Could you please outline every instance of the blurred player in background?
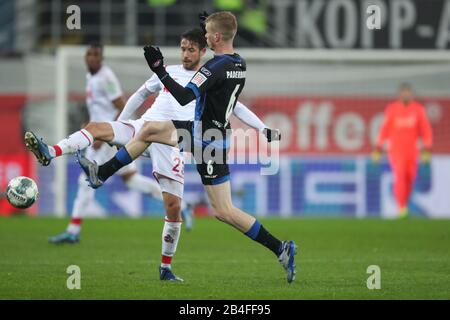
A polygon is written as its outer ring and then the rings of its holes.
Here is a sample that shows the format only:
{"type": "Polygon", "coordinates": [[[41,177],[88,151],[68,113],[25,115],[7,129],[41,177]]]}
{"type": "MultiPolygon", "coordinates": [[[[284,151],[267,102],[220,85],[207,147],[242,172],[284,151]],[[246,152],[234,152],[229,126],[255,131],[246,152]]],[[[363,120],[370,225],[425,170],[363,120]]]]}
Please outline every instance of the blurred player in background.
{"type": "MultiPolygon", "coordinates": [[[[87,76],[86,93],[86,100],[90,121],[113,121],[123,109],[125,104],[125,100],[118,80],[114,73],[107,65],[103,64],[103,49],[101,45],[97,44],[91,44],[87,49],[85,56],[85,61],[88,71],[87,76]]],[[[86,185],[86,176],[83,172],[79,177],[78,182],[78,191],[74,204],[71,217],[71,221],[65,232],[49,238],[49,242],[57,244],[62,243],[75,243],[79,242],[83,214],[89,204],[94,198],[94,190],[86,185]]],[[[142,192],[162,201],[161,192],[157,182],[138,173],[135,164],[133,163],[123,168],[119,173],[122,179],[128,188],[142,192]]],[[[102,163],[109,159],[116,152],[116,148],[100,141],[94,141],[89,133],[82,129],[78,134],[80,138],[89,140],[89,147],[86,151],[86,157],[96,161],[102,163]]],[[[62,155],[64,142],[47,149],[50,157],[43,160],[38,149],[36,149],[39,141],[33,133],[27,132],[25,138],[26,146],[35,154],[42,165],[46,166],[50,164],[51,158],[62,155]]]]}
{"type": "Polygon", "coordinates": [[[100,187],[109,177],[141,155],[154,141],[175,146],[178,142],[177,129],[183,134],[187,133],[197,164],[197,170],[200,175],[209,199],[218,219],[234,227],[253,240],[263,245],[274,253],[287,273],[287,282],[292,282],[295,278],[295,268],[294,257],[297,249],[294,241],[281,241],[268,232],[257,219],[234,206],[231,199],[231,192],[229,168],[227,162],[227,154],[229,149],[230,117],[245,83],[246,62],[234,52],[233,41],[237,31],[237,22],[235,16],[228,12],[217,12],[208,17],[205,13],[201,18],[204,23],[205,35],[208,45],[214,52],[214,57],[204,64],[185,87],[175,81],[163,64],[163,56],[158,47],[148,46],[144,47],[144,54],[150,68],[158,77],[162,83],[181,105],[186,105],[192,101],[196,101],[194,121],[147,121],[135,138],[124,147],[120,149],[112,159],[100,166],[83,157],[79,157],[79,163],[88,176],[90,185],[95,188],[100,187]],[[215,139],[207,138],[209,129],[215,139]]]}
{"type": "Polygon", "coordinates": [[[399,213],[399,217],[406,217],[408,214],[408,200],[412,191],[417,172],[418,166],[417,160],[418,154],[417,146],[419,137],[422,137],[422,161],[426,162],[430,162],[430,152],[432,144],[432,130],[423,105],[414,100],[412,89],[409,84],[404,83],[399,87],[398,100],[388,105],[385,111],[384,118],[376,143],[375,149],[372,153],[372,157],[374,161],[378,162],[381,154],[384,142],[388,141],[388,157],[394,176],[394,195],[398,205],[399,213]]]}
{"type": "MultiPolygon", "coordinates": [[[[172,119],[183,120],[193,120],[195,111],[195,101],[182,108],[161,82],[154,74],[129,98],[117,121],[99,122],[90,122],[84,129],[77,132],[58,144],[62,150],[61,154],[73,153],[88,146],[91,139],[95,141],[105,141],[112,144],[123,145],[129,142],[140,129],[146,121],[168,121],[172,119]],[[153,104],[139,120],[129,120],[137,109],[154,93],[159,93],[153,104]]],[[[183,220],[180,214],[180,207],[182,203],[184,184],[184,166],[183,157],[178,148],[158,143],[153,143],[144,154],[152,159],[153,173],[157,178],[163,193],[166,212],[166,217],[162,235],[162,259],[160,269],[160,280],[170,280],[181,281],[181,279],[173,274],[171,268],[172,258],[175,253],[180,235],[180,227],[183,220]]],[[[180,43],[181,59],[182,64],[167,66],[167,71],[183,85],[187,84],[200,67],[202,58],[206,52],[206,40],[202,30],[196,28],[182,34],[180,43]]],[[[239,101],[233,113],[244,123],[265,133],[270,131],[260,119],[239,101]]],[[[49,158],[47,150],[52,148],[39,141],[41,149],[37,150],[39,157],[49,158]]]]}

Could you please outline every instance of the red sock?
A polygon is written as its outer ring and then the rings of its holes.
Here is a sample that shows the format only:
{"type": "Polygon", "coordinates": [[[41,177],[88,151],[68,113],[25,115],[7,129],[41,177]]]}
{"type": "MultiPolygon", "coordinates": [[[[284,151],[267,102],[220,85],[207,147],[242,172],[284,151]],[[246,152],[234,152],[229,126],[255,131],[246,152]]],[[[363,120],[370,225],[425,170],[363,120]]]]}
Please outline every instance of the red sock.
{"type": "Polygon", "coordinates": [[[58,145],[54,145],[53,147],[55,151],[55,157],[61,156],[62,155],[62,151],[60,147],[58,145]]]}
{"type": "Polygon", "coordinates": [[[170,265],[171,263],[172,257],[164,255],[162,255],[162,264],[165,264],[170,265]]]}
{"type": "Polygon", "coordinates": [[[72,218],[71,220],[71,224],[77,225],[81,225],[82,221],[82,219],[80,218],[72,218]]]}

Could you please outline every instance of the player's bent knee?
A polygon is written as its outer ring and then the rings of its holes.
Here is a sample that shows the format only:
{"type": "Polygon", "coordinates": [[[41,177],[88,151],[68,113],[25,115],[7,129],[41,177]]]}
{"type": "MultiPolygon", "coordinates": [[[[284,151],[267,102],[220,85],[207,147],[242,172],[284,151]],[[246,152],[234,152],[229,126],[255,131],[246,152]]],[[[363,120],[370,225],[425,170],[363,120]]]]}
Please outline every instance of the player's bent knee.
{"type": "Polygon", "coordinates": [[[222,221],[228,222],[228,223],[232,222],[233,218],[233,213],[231,209],[225,206],[219,206],[221,207],[215,206],[213,206],[216,218],[222,221]]]}
{"type": "Polygon", "coordinates": [[[153,122],[146,122],[141,129],[137,135],[136,138],[142,141],[151,142],[150,140],[152,136],[158,132],[157,127],[157,123],[153,122]]]}
{"type": "Polygon", "coordinates": [[[94,137],[94,139],[106,141],[108,141],[112,140],[113,136],[114,136],[112,128],[110,124],[108,123],[94,122],[90,122],[83,128],[86,130],[94,137]]]}
{"type": "Polygon", "coordinates": [[[237,208],[231,203],[222,203],[219,205],[215,204],[217,205],[212,204],[215,213],[215,217],[219,220],[227,223],[231,225],[236,226],[236,225],[241,219],[239,211],[235,209],[237,208]]]}
{"type": "Polygon", "coordinates": [[[181,215],[181,199],[176,196],[173,195],[166,192],[163,192],[164,204],[166,212],[166,217],[171,221],[180,221],[182,220],[181,215]]]}
{"type": "Polygon", "coordinates": [[[90,122],[83,128],[86,130],[95,138],[97,138],[98,131],[97,128],[97,124],[94,122],[90,122]]]}
{"type": "Polygon", "coordinates": [[[165,205],[167,217],[171,220],[177,220],[180,218],[181,206],[181,201],[177,200],[173,200],[165,205]]]}

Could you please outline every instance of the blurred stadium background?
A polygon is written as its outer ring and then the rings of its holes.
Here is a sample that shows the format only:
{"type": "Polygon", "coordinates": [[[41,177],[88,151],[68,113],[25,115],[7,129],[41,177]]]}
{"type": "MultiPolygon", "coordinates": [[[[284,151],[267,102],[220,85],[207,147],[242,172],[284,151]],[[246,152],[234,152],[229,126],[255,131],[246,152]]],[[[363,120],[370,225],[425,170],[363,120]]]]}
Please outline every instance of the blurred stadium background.
{"type": "MultiPolygon", "coordinates": [[[[212,0],[124,0],[78,1],[38,0],[0,1],[0,182],[0,188],[4,189],[11,178],[18,175],[34,177],[40,189],[40,201],[26,212],[32,215],[50,215],[67,216],[71,211],[76,192],[79,169],[72,157],[57,160],[48,168],[40,168],[24,147],[22,140],[24,130],[34,130],[51,144],[78,129],[87,116],[84,104],[85,71],[83,46],[95,40],[105,44],[105,62],[116,72],[127,95],[131,94],[151,75],[142,56],[142,45],[150,43],[161,46],[169,64],[178,63],[179,34],[198,24],[197,13],[203,11],[231,10],[237,14],[240,25],[236,49],[248,61],[247,82],[241,100],[268,124],[281,129],[283,138],[280,144],[280,169],[277,175],[260,175],[260,164],[231,166],[234,203],[246,211],[263,216],[299,216],[392,217],[397,211],[392,194],[392,176],[385,158],[380,165],[373,164],[369,156],[386,104],[394,99],[399,83],[406,81],[411,83],[419,100],[425,104],[434,132],[433,159],[430,167],[421,164],[410,206],[413,215],[437,218],[450,217],[450,65],[450,56],[447,51],[450,41],[450,0],[212,0]],[[369,30],[366,25],[368,5],[377,4],[381,10],[382,30],[369,30]],[[69,30],[65,24],[71,13],[65,12],[71,4],[81,8],[81,30],[69,30]]],[[[126,189],[119,178],[97,191],[95,201],[86,214],[93,216],[163,216],[162,203],[126,189]]],[[[185,198],[196,204],[196,215],[207,215],[204,191],[194,166],[186,166],[185,198]]],[[[0,202],[0,215],[11,215],[15,210],[3,198],[0,202]]],[[[138,162],[143,173],[151,175],[150,161],[143,159],[138,162]]],[[[141,113],[152,103],[148,100],[141,113]]]]}

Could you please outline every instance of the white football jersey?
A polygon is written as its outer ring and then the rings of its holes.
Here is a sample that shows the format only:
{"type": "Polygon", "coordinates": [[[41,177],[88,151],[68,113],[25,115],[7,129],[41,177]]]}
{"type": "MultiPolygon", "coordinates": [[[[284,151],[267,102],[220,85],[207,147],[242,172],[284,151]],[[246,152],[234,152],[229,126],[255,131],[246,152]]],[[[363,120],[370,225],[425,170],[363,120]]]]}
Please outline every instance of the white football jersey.
{"type": "Polygon", "coordinates": [[[115,107],[112,101],[122,96],[123,94],[119,81],[111,69],[107,66],[103,65],[98,72],[93,75],[89,73],[87,74],[86,97],[86,101],[90,119],[91,122],[95,122],[114,121],[118,115],[118,111],[115,107]]]}
{"type": "MultiPolygon", "coordinates": [[[[151,107],[143,114],[142,119],[149,121],[187,120],[193,120],[194,118],[196,101],[194,100],[182,107],[164,86],[155,73],[151,78],[146,81],[144,85],[147,90],[153,93],[160,92],[151,107]]],[[[187,85],[196,72],[194,71],[187,70],[181,65],[172,65],[166,67],[166,70],[173,79],[183,87],[187,85]]]]}

